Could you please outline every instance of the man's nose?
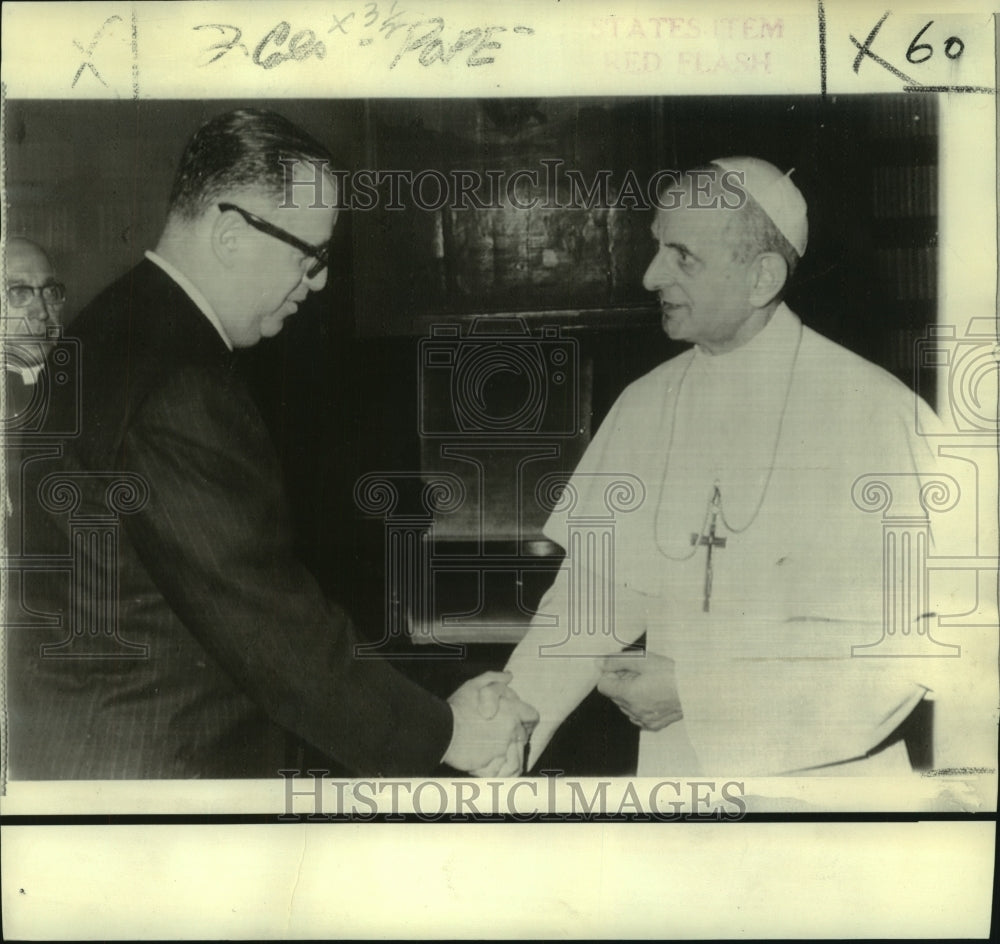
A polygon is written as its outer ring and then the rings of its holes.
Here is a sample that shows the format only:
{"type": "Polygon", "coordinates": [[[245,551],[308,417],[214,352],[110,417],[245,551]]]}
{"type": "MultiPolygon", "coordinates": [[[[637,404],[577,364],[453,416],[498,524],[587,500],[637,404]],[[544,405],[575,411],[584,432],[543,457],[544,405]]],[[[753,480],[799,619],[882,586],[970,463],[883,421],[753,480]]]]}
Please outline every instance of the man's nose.
{"type": "Polygon", "coordinates": [[[311,278],[306,275],[305,282],[309,290],[314,292],[322,290],[327,283],[328,273],[328,268],[324,267],[321,271],[311,278]]]}
{"type": "Polygon", "coordinates": [[[43,325],[53,317],[40,291],[36,291],[28,305],[23,309],[25,320],[29,322],[39,322],[43,325]]]}
{"type": "Polygon", "coordinates": [[[657,253],[645,272],[643,279],[643,285],[646,290],[653,291],[670,284],[674,281],[674,266],[669,252],[665,249],[661,248],[657,253]]]}

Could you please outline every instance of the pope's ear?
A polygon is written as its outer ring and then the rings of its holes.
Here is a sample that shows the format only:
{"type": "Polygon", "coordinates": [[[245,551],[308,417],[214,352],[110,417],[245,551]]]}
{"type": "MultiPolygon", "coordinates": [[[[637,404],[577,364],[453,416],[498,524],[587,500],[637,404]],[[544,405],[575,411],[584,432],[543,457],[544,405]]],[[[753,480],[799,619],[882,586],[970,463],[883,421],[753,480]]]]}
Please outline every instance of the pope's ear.
{"type": "Polygon", "coordinates": [[[229,268],[235,264],[237,255],[242,245],[246,235],[247,225],[238,213],[234,211],[223,212],[216,210],[216,217],[212,223],[210,233],[212,251],[215,256],[224,267],[229,268]]]}
{"type": "Polygon", "coordinates": [[[755,308],[763,308],[773,301],[785,285],[788,275],[788,266],[786,261],[778,252],[766,252],[758,255],[751,266],[750,275],[750,300],[755,308]]]}

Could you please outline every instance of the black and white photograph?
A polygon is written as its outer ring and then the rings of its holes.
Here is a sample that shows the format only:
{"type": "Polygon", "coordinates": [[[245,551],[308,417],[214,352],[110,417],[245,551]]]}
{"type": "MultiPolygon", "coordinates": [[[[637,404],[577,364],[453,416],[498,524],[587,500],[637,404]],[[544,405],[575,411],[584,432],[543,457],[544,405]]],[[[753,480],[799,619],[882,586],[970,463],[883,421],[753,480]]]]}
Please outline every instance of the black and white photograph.
{"type": "Polygon", "coordinates": [[[9,938],[134,938],[171,937],[797,937],[989,936],[996,803],[998,673],[996,24],[987,9],[881,11],[846,2],[752,11],[731,3],[617,10],[586,1],[494,8],[444,1],[420,10],[400,3],[6,4],[3,74],[3,836],[3,922],[9,938]],[[186,906],[142,906],[138,873],[181,885],[186,906]],[[87,891],[104,869],[128,894],[87,891]],[[75,888],[69,848],[94,876],[75,888]],[[817,905],[780,907],[794,887],[817,905]],[[197,890],[225,874],[224,891],[197,890]]]}

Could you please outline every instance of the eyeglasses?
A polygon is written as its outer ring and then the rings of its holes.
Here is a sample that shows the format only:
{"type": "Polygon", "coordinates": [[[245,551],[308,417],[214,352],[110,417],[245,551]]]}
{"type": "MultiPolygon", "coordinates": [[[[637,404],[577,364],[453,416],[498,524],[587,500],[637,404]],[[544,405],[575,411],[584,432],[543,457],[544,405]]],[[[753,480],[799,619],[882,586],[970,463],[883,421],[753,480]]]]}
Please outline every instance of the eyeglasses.
{"type": "Polygon", "coordinates": [[[218,203],[218,209],[223,212],[232,211],[238,212],[249,225],[266,234],[280,240],[302,252],[307,257],[315,260],[308,268],[305,273],[307,279],[314,279],[328,264],[328,247],[316,247],[302,240],[283,229],[240,207],[230,203],[218,203]]]}
{"type": "Polygon", "coordinates": [[[66,300],[66,287],[60,282],[50,282],[40,286],[36,286],[25,284],[13,284],[6,287],[8,304],[13,308],[22,308],[28,306],[36,295],[40,295],[46,304],[60,304],[66,300]]]}

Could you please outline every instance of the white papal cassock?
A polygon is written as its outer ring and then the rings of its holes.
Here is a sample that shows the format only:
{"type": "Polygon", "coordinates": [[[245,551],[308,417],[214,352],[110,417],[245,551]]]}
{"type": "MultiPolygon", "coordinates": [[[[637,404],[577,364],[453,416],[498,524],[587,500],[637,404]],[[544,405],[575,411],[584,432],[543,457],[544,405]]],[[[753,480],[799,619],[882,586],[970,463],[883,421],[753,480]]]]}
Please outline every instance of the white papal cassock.
{"type": "MultiPolygon", "coordinates": [[[[600,658],[645,635],[647,650],[674,658],[685,720],[640,736],[639,775],[777,774],[861,759],[902,721],[926,693],[920,659],[852,658],[852,647],[878,641],[882,628],[883,562],[881,517],[862,511],[851,496],[858,477],[875,474],[892,485],[894,510],[922,514],[917,498],[921,475],[934,469],[931,447],[914,428],[933,429],[936,421],[928,406],[888,373],[808,329],[783,303],[763,330],[740,349],[713,357],[693,347],[626,388],[594,438],[545,528],[548,537],[566,547],[574,523],[608,520],[607,487],[617,477],[639,483],[641,506],[613,514],[612,624],[578,618],[600,604],[602,577],[583,567],[589,589],[564,566],[507,666],[516,692],[540,711],[541,721],[532,738],[532,766],[556,729],[600,678],[600,658]],[[712,551],[713,575],[708,613],[704,611],[707,546],[692,544],[692,534],[706,534],[715,486],[721,499],[716,532],[727,544],[712,551]],[[583,604],[571,620],[570,592],[583,604]]],[[[907,764],[902,744],[879,758],[887,766],[907,764]]]]}

